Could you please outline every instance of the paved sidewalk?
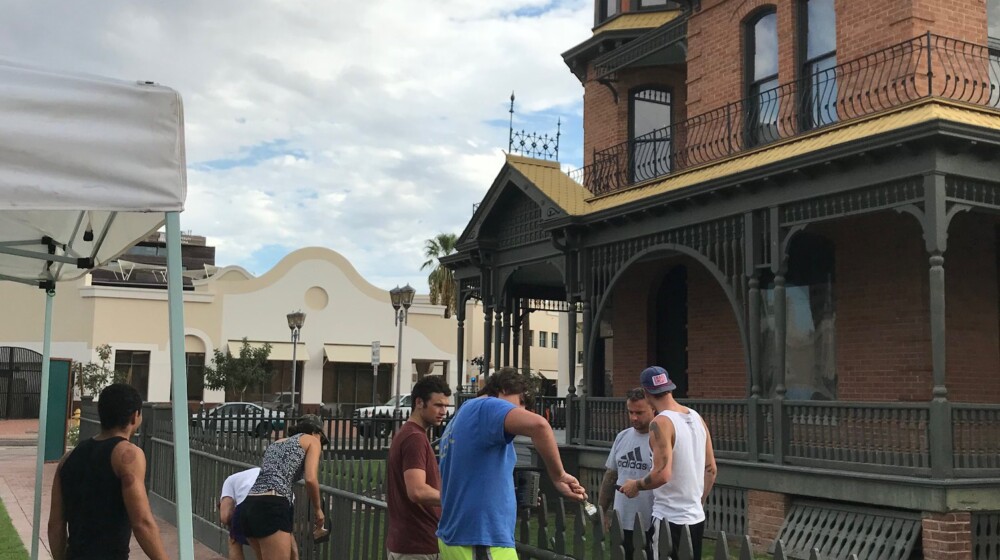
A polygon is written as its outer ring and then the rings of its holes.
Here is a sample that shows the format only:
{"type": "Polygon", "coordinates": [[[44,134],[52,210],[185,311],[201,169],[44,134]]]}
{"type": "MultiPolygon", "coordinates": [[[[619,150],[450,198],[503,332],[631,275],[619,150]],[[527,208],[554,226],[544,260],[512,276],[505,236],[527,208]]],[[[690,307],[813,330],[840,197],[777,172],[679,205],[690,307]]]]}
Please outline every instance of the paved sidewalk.
{"type": "Polygon", "coordinates": [[[0,445],[5,446],[19,445],[32,446],[37,445],[38,431],[39,422],[38,419],[29,419],[25,420],[0,420],[0,445]]]}
{"type": "MultiPolygon", "coordinates": [[[[29,553],[31,540],[35,475],[36,447],[0,447],[0,496],[22,541],[29,553]]],[[[44,464],[44,480],[42,496],[42,517],[40,559],[51,560],[46,531],[52,482],[56,467],[55,463],[44,464]]],[[[162,540],[170,557],[177,558],[177,535],[176,528],[161,519],[157,519],[162,540]]],[[[220,560],[224,558],[199,543],[195,543],[195,560],[220,560]]],[[[147,558],[133,538],[131,545],[131,558],[147,558]]]]}

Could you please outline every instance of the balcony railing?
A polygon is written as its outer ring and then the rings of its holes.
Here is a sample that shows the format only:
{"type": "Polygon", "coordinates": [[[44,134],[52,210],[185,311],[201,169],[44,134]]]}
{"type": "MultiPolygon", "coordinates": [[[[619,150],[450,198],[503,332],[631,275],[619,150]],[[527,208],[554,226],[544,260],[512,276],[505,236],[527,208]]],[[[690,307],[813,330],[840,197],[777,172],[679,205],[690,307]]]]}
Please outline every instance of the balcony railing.
{"type": "Polygon", "coordinates": [[[585,167],[572,171],[568,174],[596,196],[613,192],[640,183],[818,129],[888,110],[919,99],[936,97],[996,108],[1000,105],[1000,56],[992,55],[989,47],[931,34],[921,36],[801,78],[755,96],[740,100],[600,151],[595,151],[585,167]]]}
{"type": "MultiPolygon", "coordinates": [[[[680,400],[699,412],[711,430],[715,454],[722,459],[921,477],[936,477],[931,441],[934,405],[926,402],[896,403],[822,401],[730,400],[698,400],[680,400]]],[[[1000,405],[947,403],[942,417],[946,423],[950,420],[950,439],[946,430],[939,435],[950,440],[949,454],[941,461],[949,475],[961,478],[1000,477],[1000,405]]],[[[611,446],[618,432],[629,426],[625,398],[573,398],[566,405],[572,409],[572,425],[567,433],[567,441],[588,446],[611,446]]]]}

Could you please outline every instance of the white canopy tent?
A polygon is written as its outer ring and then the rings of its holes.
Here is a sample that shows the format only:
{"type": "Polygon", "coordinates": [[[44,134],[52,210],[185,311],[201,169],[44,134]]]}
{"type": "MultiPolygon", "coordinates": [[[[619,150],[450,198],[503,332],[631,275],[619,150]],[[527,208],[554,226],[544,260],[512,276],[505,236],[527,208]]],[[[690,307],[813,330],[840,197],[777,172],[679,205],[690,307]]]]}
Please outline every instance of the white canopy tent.
{"type": "Polygon", "coordinates": [[[34,285],[47,291],[43,345],[42,391],[33,526],[32,559],[38,559],[42,473],[45,446],[52,307],[57,282],[79,277],[91,269],[105,265],[166,222],[170,335],[178,526],[181,559],[193,559],[190,479],[184,346],[179,214],[186,198],[186,171],[181,98],[176,91],[148,82],[128,82],[81,75],[62,74],[0,62],[0,279],[34,285]]]}

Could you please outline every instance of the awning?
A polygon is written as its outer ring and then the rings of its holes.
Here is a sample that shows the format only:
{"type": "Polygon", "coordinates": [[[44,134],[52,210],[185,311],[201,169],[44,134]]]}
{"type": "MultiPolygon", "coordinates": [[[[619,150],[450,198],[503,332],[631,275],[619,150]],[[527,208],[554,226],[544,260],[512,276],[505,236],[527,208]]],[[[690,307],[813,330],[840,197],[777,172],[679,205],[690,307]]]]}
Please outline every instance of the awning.
{"type": "MultiPolygon", "coordinates": [[[[327,360],[331,362],[362,363],[371,363],[371,345],[324,344],[324,350],[327,360]]],[[[397,353],[394,346],[383,346],[380,347],[380,363],[385,364],[396,364],[397,360],[397,353]]]]}
{"type": "MultiPolygon", "coordinates": [[[[271,352],[268,359],[271,361],[292,361],[293,357],[293,345],[289,342],[270,342],[271,348],[271,352]]],[[[298,361],[308,361],[308,355],[306,345],[300,342],[297,346],[295,359],[298,361]]],[[[242,346],[242,340],[230,340],[228,343],[228,348],[231,355],[238,356],[242,346]]],[[[249,344],[252,348],[261,348],[266,342],[250,341],[249,344]]]]}

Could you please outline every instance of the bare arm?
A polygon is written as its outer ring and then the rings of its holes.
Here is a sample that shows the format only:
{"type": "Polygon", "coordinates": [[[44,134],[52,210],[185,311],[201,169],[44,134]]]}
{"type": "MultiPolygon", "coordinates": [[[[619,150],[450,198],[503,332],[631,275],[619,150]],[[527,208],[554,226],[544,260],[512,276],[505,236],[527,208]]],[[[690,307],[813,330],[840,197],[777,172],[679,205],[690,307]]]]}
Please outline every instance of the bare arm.
{"type": "Polygon", "coordinates": [[[131,525],[136,539],[145,554],[152,560],[167,560],[168,558],[163,546],[155,519],[151,511],[144,482],[146,469],[146,460],[142,451],[128,441],[117,444],[112,454],[112,467],[121,481],[122,495],[131,525]]]}
{"type": "Polygon", "coordinates": [[[714,454],[714,450],[710,433],[706,423],[705,427],[706,433],[706,452],[704,489],[702,499],[704,504],[713,487],[717,477],[717,466],[714,454]]]}
{"type": "Polygon", "coordinates": [[[673,423],[665,417],[657,416],[650,425],[650,445],[653,456],[653,465],[650,474],[641,480],[630,480],[622,485],[621,491],[631,498],[637,496],[639,491],[655,489],[670,481],[672,474],[672,448],[674,440],[674,432],[673,423]]]}
{"type": "Polygon", "coordinates": [[[615,485],[617,481],[618,474],[616,470],[607,469],[604,475],[600,486],[598,504],[603,510],[608,511],[613,507],[614,499],[615,485]]]}
{"type": "Polygon", "coordinates": [[[67,455],[61,459],[56,471],[54,478],[47,531],[50,549],[54,560],[63,560],[67,557],[68,538],[66,521],[64,515],[60,471],[67,455]]]}
{"type": "Polygon", "coordinates": [[[223,525],[229,527],[232,521],[232,517],[235,509],[235,502],[232,497],[226,496],[221,499],[219,506],[220,519],[223,525]]]}
{"type": "Polygon", "coordinates": [[[545,464],[549,475],[558,490],[565,496],[578,501],[586,500],[586,494],[576,478],[568,474],[564,469],[552,429],[544,418],[534,413],[521,408],[515,408],[506,414],[504,421],[504,429],[507,433],[526,436],[530,437],[535,448],[545,464]]]}
{"type": "Polygon", "coordinates": [[[429,506],[441,506],[440,491],[427,484],[426,479],[426,470],[413,468],[407,470],[403,473],[407,496],[411,501],[417,504],[429,506]]]}
{"type": "Polygon", "coordinates": [[[318,476],[318,469],[321,452],[321,442],[318,437],[311,435],[303,435],[300,439],[300,443],[304,446],[306,452],[304,470],[304,479],[307,495],[314,510],[317,528],[324,526],[325,522],[325,513],[323,512],[320,495],[318,476]]]}

